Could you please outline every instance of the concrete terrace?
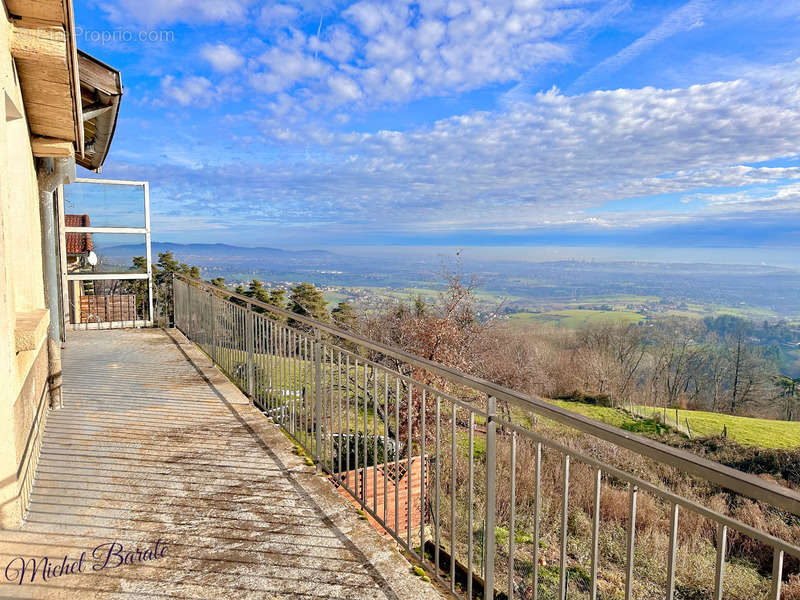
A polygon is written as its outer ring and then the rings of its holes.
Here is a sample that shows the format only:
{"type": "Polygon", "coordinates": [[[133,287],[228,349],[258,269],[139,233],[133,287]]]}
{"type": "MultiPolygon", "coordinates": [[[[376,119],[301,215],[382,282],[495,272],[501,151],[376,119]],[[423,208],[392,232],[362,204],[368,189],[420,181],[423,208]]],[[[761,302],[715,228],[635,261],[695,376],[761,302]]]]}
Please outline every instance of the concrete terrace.
{"type": "Polygon", "coordinates": [[[0,531],[0,598],[402,598],[440,598],[437,590],[410,573],[410,565],[388,542],[380,538],[330,484],[292,452],[291,443],[179,332],[150,329],[73,332],[64,352],[64,408],[49,415],[27,520],[20,530],[0,531]],[[65,556],[76,562],[85,551],[82,572],[42,580],[42,568],[31,583],[31,562],[22,585],[16,585],[18,557],[42,559],[46,555],[59,569],[65,556]],[[128,550],[152,548],[158,539],[167,548],[165,557],[123,565],[94,572],[92,567],[103,564],[114,540],[128,550]],[[93,557],[93,549],[106,543],[93,557]]]}

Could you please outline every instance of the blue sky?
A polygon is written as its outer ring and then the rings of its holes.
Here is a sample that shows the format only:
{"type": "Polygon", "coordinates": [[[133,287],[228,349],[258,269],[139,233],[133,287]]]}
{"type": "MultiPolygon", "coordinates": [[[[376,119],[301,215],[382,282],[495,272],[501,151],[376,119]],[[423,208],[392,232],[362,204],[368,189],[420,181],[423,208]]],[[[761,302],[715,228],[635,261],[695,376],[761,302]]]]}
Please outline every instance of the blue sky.
{"type": "Polygon", "coordinates": [[[295,247],[374,245],[435,245],[717,248],[800,251],[800,3],[693,0],[686,2],[482,0],[371,2],[226,0],[77,0],[78,46],[121,70],[126,90],[116,137],[102,177],[151,181],[154,239],[295,247]]]}

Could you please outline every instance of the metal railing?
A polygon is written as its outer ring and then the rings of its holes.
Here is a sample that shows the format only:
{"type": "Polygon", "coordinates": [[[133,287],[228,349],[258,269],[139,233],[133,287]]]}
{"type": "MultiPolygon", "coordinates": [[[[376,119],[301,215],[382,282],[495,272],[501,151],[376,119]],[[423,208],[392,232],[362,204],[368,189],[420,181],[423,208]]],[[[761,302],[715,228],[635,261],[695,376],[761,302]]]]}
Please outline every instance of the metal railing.
{"type": "Polygon", "coordinates": [[[570,488],[592,489],[582,503],[589,518],[586,597],[598,598],[598,577],[604,557],[600,546],[603,498],[610,495],[615,503],[625,495],[626,518],[619,532],[623,549],[624,598],[653,597],[636,591],[637,511],[644,493],[656,502],[667,524],[662,598],[675,599],[678,570],[679,530],[685,511],[713,524],[713,598],[722,599],[730,533],[749,538],[773,555],[768,599],[780,600],[785,556],[800,558],[797,540],[782,539],[712,509],[693,498],[682,496],[618,465],[561,440],[538,433],[534,419],[542,416],[568,432],[580,432],[624,449],[650,464],[754,500],[789,521],[800,515],[800,495],[790,489],[580,415],[374,341],[200,281],[178,276],[173,280],[175,326],[202,348],[263,412],[286,430],[336,483],[348,491],[364,511],[443,584],[466,597],[566,598],[575,569],[569,565],[570,544],[575,536],[570,488]],[[557,573],[547,590],[541,589],[544,555],[554,555],[543,539],[557,540],[557,573]]]}

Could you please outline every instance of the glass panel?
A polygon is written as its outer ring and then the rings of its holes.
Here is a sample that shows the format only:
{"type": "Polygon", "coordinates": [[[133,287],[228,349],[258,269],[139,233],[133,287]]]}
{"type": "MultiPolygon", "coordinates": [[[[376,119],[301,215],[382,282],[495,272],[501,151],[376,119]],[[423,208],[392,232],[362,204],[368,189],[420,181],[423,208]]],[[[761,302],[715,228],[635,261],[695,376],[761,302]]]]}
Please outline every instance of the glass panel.
{"type": "Polygon", "coordinates": [[[64,187],[64,209],[66,226],[119,227],[146,227],[144,185],[130,185],[75,182],[64,187]]]}
{"type": "Polygon", "coordinates": [[[66,233],[67,270],[69,274],[102,273],[146,273],[146,238],[144,234],[109,234],[87,233],[66,233]]]}

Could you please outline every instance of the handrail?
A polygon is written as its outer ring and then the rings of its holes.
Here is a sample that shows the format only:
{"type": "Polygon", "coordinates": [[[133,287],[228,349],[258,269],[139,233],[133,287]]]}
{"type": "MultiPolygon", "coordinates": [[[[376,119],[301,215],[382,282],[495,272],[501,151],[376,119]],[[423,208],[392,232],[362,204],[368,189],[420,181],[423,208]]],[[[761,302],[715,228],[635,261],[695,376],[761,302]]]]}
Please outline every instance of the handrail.
{"type": "Polygon", "coordinates": [[[325,323],[213,285],[175,272],[174,276],[190,284],[240,300],[252,306],[257,306],[279,316],[288,318],[312,327],[318,330],[397,359],[439,375],[453,383],[474,388],[498,400],[505,401],[572,428],[615,444],[666,465],[698,476],[721,487],[756,500],[763,501],[800,517],[800,494],[790,489],[696,455],[591,419],[536,398],[509,389],[438,363],[346,331],[325,323]]]}

